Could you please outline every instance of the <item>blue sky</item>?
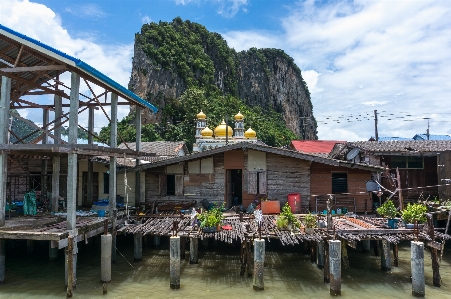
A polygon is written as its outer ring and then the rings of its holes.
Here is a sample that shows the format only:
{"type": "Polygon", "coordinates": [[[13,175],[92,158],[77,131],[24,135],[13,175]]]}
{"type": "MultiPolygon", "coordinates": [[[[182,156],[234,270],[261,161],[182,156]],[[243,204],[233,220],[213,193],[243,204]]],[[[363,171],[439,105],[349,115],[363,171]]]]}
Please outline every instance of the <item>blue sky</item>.
{"type": "MultiPolygon", "coordinates": [[[[365,140],[374,135],[373,109],[379,112],[379,136],[391,136],[412,137],[418,133],[425,133],[427,126],[426,118],[430,118],[431,134],[451,134],[451,67],[451,5],[446,1],[407,0],[381,1],[344,1],[220,0],[110,0],[90,1],[40,0],[34,1],[2,0],[0,23],[66,52],[87,62],[125,86],[130,76],[134,36],[146,22],[170,21],[177,16],[204,25],[208,30],[220,33],[227,41],[229,45],[239,51],[252,47],[263,48],[280,48],[293,57],[300,68],[310,90],[320,139],[351,140],[365,140]]],[[[96,121],[96,128],[107,123],[100,114],[96,121]]],[[[123,106],[118,115],[123,117],[129,111],[123,106]]],[[[28,117],[39,123],[38,117],[29,112],[28,117]]],[[[79,121],[84,122],[87,117],[81,116],[79,121]]]]}

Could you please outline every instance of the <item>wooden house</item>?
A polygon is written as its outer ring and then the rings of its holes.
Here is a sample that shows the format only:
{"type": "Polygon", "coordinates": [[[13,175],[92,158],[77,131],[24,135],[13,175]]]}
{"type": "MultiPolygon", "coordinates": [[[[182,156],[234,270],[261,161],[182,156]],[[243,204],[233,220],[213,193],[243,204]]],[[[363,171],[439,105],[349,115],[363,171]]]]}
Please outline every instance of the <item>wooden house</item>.
{"type": "MultiPolygon", "coordinates": [[[[282,205],[287,201],[288,194],[299,193],[304,211],[314,209],[311,203],[312,195],[326,195],[332,192],[334,173],[339,173],[351,179],[351,184],[341,176],[341,186],[347,185],[347,193],[357,190],[365,190],[365,182],[370,179],[372,172],[384,171],[382,167],[375,167],[359,163],[347,162],[301,153],[288,149],[275,148],[257,143],[239,142],[189,155],[141,165],[128,171],[140,171],[145,172],[145,202],[158,201],[184,200],[193,199],[199,202],[205,198],[211,202],[224,203],[229,207],[242,204],[246,207],[256,199],[264,198],[280,200],[282,205]]],[[[358,212],[363,212],[363,205],[357,200],[358,212]]]]}

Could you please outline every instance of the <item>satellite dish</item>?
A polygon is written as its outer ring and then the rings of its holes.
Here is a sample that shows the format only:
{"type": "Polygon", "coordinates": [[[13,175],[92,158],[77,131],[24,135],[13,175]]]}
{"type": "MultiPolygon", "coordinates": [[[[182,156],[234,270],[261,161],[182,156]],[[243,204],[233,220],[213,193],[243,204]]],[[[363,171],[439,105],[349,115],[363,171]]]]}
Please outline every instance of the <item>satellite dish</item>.
{"type": "Polygon", "coordinates": [[[358,154],[360,150],[359,148],[355,148],[351,150],[350,150],[347,155],[347,157],[346,155],[347,160],[351,160],[355,158],[358,154]]]}

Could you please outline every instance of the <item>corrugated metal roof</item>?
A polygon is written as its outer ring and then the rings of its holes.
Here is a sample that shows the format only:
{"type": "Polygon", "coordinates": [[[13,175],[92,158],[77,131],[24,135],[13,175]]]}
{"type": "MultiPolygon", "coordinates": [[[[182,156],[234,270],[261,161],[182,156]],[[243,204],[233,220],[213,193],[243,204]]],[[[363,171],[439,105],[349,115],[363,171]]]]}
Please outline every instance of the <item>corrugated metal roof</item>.
{"type": "MultiPolygon", "coordinates": [[[[25,45],[35,50],[50,56],[60,62],[74,67],[98,80],[120,94],[125,99],[139,104],[150,109],[155,113],[159,110],[154,106],[127,89],[91,66],[81,60],[71,56],[43,43],[40,42],[34,39],[11,29],[0,24],[0,34],[1,34],[7,37],[25,45]]],[[[36,62],[39,63],[39,59],[32,56],[28,59],[35,59],[35,63],[32,61],[24,62],[30,65],[36,66],[36,62]]],[[[11,48],[10,51],[18,52],[17,48],[11,48]]]]}
{"type": "Polygon", "coordinates": [[[410,140],[406,141],[366,141],[348,142],[346,147],[356,147],[366,151],[372,152],[376,154],[381,153],[413,154],[432,153],[447,151],[451,150],[451,140],[410,140]]]}
{"type": "MultiPolygon", "coordinates": [[[[150,153],[154,153],[158,156],[172,156],[170,157],[177,156],[185,155],[189,152],[184,141],[155,141],[153,142],[142,142],[141,144],[140,151],[150,153]]],[[[136,142],[128,142],[127,144],[129,148],[135,150],[136,148],[136,142]]],[[[123,144],[121,144],[117,147],[122,148],[128,148],[123,144]]]]}
{"type": "Polygon", "coordinates": [[[451,136],[447,135],[429,135],[429,138],[427,134],[417,134],[412,138],[415,140],[451,140],[451,136]]]}
{"type": "Polygon", "coordinates": [[[379,135],[378,140],[379,141],[403,141],[412,140],[411,138],[397,137],[385,137],[387,136],[380,137],[379,135]]]}
{"type": "Polygon", "coordinates": [[[291,143],[292,148],[293,148],[298,151],[306,153],[317,154],[329,154],[333,147],[338,143],[345,143],[346,141],[324,140],[293,140],[291,143]]]}

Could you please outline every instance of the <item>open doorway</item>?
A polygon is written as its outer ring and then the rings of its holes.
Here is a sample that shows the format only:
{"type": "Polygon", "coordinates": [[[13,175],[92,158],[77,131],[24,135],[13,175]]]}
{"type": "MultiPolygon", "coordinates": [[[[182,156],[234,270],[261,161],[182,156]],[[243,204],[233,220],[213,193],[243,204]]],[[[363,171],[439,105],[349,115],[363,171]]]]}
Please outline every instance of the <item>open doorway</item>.
{"type": "Polygon", "coordinates": [[[242,204],[242,170],[240,169],[230,169],[228,170],[227,171],[227,207],[229,208],[233,206],[238,206],[242,204]]]}

